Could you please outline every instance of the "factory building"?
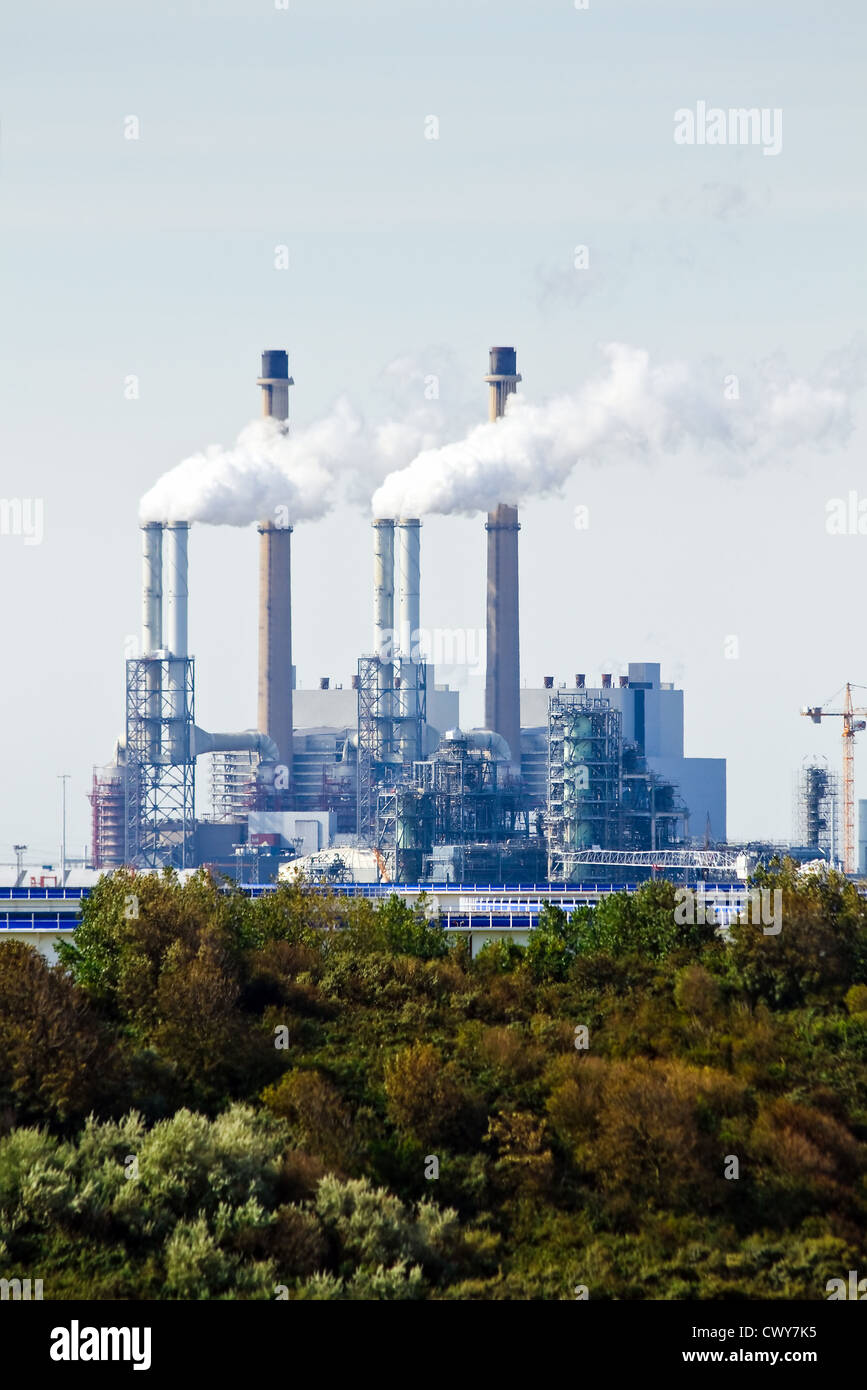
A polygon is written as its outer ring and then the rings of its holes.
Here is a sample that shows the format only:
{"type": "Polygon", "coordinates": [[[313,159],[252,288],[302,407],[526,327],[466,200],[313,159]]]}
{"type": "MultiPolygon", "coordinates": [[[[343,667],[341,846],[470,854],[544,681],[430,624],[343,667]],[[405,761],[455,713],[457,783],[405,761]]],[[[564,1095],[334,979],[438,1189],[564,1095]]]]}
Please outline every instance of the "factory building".
{"type": "MultiPolygon", "coordinates": [[[[632,750],[628,763],[643,762],[645,772],[677,789],[683,808],[672,829],[672,836],[682,842],[723,844],[726,839],[726,767],[724,759],[686,757],[684,751],[684,695],[670,683],[661,681],[659,663],[630,663],[623,675],[602,674],[598,686],[587,685],[585,674],[576,674],[572,688],[587,699],[603,701],[620,716],[620,740],[624,750],[632,750]]],[[[521,760],[523,776],[536,803],[545,803],[547,795],[547,756],[550,701],[569,689],[566,683],[547,676],[540,687],[521,689],[521,760]]],[[[632,775],[638,775],[639,767],[632,767],[632,775]]]]}
{"type": "MultiPolygon", "coordinates": [[[[249,882],[273,880],[289,863],[312,864],[331,851],[340,852],[346,873],[395,881],[572,881],[580,872],[581,852],[600,849],[642,852],[725,842],[725,761],[684,756],[683,693],[661,679],[658,663],[633,663],[615,680],[607,674],[593,687],[579,674],[571,685],[546,676],[537,688],[520,685],[518,555],[520,529],[515,499],[506,498],[487,515],[487,664],[484,729],[463,728],[458,693],[439,683],[421,648],[422,525],[418,516],[378,517],[372,522],[372,639],[348,682],[322,677],[314,688],[299,684],[292,662],[291,526],[272,517],[259,522],[259,620],[257,728],[213,734],[195,725],[195,662],[188,641],[188,523],[151,523],[142,528],[142,654],[126,663],[126,732],[111,763],[95,771],[92,793],[94,867],[187,868],[202,864],[249,882]],[[211,759],[210,815],[196,813],[196,764],[206,753],[211,759]]],[[[285,350],[266,350],[259,379],[264,413],[288,431],[289,363],[285,350]]],[[[489,359],[490,421],[497,422],[520,381],[514,347],[494,347],[489,359]]]]}

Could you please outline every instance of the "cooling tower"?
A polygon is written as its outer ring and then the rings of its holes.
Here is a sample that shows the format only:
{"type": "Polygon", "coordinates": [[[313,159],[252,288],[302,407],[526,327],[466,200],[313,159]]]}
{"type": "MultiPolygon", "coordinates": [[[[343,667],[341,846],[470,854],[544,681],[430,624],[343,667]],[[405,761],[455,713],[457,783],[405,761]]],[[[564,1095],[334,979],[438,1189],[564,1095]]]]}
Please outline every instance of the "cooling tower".
{"type": "MultiPolygon", "coordinates": [[[[275,742],[288,773],[288,786],[292,787],[292,729],[291,566],[291,526],[267,518],[259,524],[260,544],[259,579],[259,660],[257,728],[275,742]]],[[[288,372],[288,354],[283,350],[266,350],[262,356],[262,374],[257,383],[263,390],[263,416],[288,421],[289,386],[294,383],[288,372]]]]}
{"type": "MultiPolygon", "coordinates": [[[[519,656],[518,521],[517,506],[501,502],[487,517],[487,650],[485,704],[485,726],[499,734],[508,742],[513,764],[520,766],[520,679],[519,656]]],[[[490,418],[493,422],[504,415],[508,396],[515,391],[521,378],[516,369],[515,348],[499,346],[490,348],[490,374],[484,378],[490,387],[490,418]]]]}

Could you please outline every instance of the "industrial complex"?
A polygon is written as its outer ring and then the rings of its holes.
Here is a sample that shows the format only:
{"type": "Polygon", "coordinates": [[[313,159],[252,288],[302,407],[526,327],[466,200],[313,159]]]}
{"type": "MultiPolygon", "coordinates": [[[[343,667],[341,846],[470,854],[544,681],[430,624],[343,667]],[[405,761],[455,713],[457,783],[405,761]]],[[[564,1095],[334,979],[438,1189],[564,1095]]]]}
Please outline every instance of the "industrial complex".
{"type": "MultiPolygon", "coordinates": [[[[689,868],[691,851],[723,850],[727,841],[725,760],[685,756],[683,692],[664,680],[658,662],[631,662],[626,671],[589,676],[572,656],[569,675],[521,681],[519,621],[519,518],[513,500],[505,499],[486,518],[487,566],[485,728],[463,728],[459,693],[440,682],[421,645],[422,525],[419,517],[377,517],[372,524],[372,631],[346,681],[320,680],[318,689],[296,689],[292,652],[291,525],[266,518],[259,523],[258,709],[255,729],[211,733],[196,725],[196,677],[188,630],[188,522],[150,523],[142,527],[142,651],[126,663],[125,734],[109,764],[95,769],[91,792],[94,870],[209,867],[242,881],[269,882],[298,867],[331,880],[390,883],[451,882],[578,882],[592,863],[594,877],[641,878],[672,855],[689,868]],[[211,804],[196,806],[196,762],[210,759],[211,804]]],[[[285,350],[267,350],[258,378],[265,414],[289,429],[289,360],[285,350]]],[[[499,420],[521,379],[513,346],[491,348],[487,383],[490,421],[499,420]]]]}
{"type": "MultiPolygon", "coordinates": [[[[858,803],[861,831],[855,846],[854,735],[866,726],[848,685],[841,705],[806,706],[812,722],[838,716],[843,737],[843,778],[820,757],[806,757],[796,779],[793,842],[732,844],[727,841],[725,759],[687,756],[684,745],[684,695],[652,660],[629,662],[625,670],[589,674],[579,652],[557,655],[569,668],[529,680],[520,666],[519,516],[512,498],[490,510],[478,539],[487,554],[485,719],[482,729],[466,726],[458,692],[440,679],[425,647],[422,522],[419,516],[376,516],[370,525],[372,626],[345,678],[322,677],[313,689],[297,685],[292,648],[291,524],[281,515],[259,520],[258,698],[255,727],[212,733],[196,723],[196,665],[188,629],[189,521],[149,521],[141,527],[141,644],[125,667],[125,730],[107,763],[94,769],[91,789],[92,845],[90,856],[32,870],[23,863],[24,845],[16,845],[17,866],[0,869],[0,929],[31,942],[53,959],[57,941],[75,930],[82,904],[103,872],[176,870],[182,879],[200,868],[256,897],[288,879],[376,899],[395,893],[467,936],[473,952],[503,935],[525,942],[546,903],[557,902],[569,913],[660,875],[702,887],[723,923],[743,905],[752,868],[784,852],[802,863],[840,866],[850,875],[867,873],[867,802],[858,803]]],[[[265,415],[288,435],[291,378],[286,350],[266,350],[258,379],[265,415]]],[[[520,381],[514,347],[490,348],[489,417],[495,429],[520,381]]]]}

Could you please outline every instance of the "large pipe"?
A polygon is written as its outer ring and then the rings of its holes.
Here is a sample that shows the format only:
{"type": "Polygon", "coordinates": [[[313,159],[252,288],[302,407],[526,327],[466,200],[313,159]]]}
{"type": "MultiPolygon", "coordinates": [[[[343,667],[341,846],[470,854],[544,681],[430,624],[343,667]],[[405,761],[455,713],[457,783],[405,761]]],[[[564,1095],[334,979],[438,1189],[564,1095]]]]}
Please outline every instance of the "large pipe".
{"type": "Polygon", "coordinates": [[[399,543],[399,638],[401,654],[414,665],[419,659],[418,647],[420,635],[420,521],[414,518],[401,518],[397,524],[399,543]]]}
{"type": "Polygon", "coordinates": [[[193,732],[193,756],[197,757],[207,753],[231,751],[256,751],[262,761],[275,763],[279,761],[278,747],[267,735],[255,730],[232,733],[212,733],[195,726],[193,732]]]}
{"type": "Polygon", "coordinates": [[[373,565],[374,569],[373,652],[383,661],[392,659],[394,650],[394,578],[395,522],[390,519],[375,519],[372,524],[374,535],[373,565]]]}
{"type": "Polygon", "coordinates": [[[393,686],[395,641],[394,636],[394,577],[395,571],[394,560],[395,522],[391,519],[375,519],[372,524],[374,536],[373,575],[374,600],[373,623],[373,650],[379,661],[377,677],[378,685],[380,722],[378,727],[377,756],[384,761],[391,757],[393,749],[394,694],[393,686]]]}
{"type": "Polygon", "coordinates": [[[397,523],[399,563],[399,599],[398,622],[400,650],[401,693],[400,697],[401,727],[400,743],[403,761],[408,764],[421,757],[418,716],[420,617],[420,522],[417,518],[400,518],[397,523]]]}
{"type": "Polygon", "coordinates": [[[186,762],[190,756],[188,745],[188,716],[186,683],[188,648],[188,548],[189,522],[174,522],[165,527],[166,600],[165,623],[165,641],[169,656],[167,668],[167,703],[171,724],[170,755],[173,763],[186,762]]]}
{"type": "MultiPolygon", "coordinates": [[[[287,782],[291,789],[293,755],[291,585],[291,525],[277,526],[270,520],[264,520],[258,527],[260,539],[259,578],[259,660],[257,724],[277,745],[281,759],[287,770],[287,782]]],[[[289,386],[294,384],[288,370],[288,356],[284,350],[266,350],[262,355],[262,374],[257,383],[263,390],[263,416],[288,421],[289,386]]]]}
{"type": "MultiPolygon", "coordinates": [[[[500,734],[509,746],[513,765],[520,768],[520,679],[519,634],[518,535],[519,527],[517,506],[500,503],[487,517],[487,648],[485,706],[485,725],[500,734]]],[[[484,378],[490,387],[489,415],[492,422],[504,416],[508,396],[514,393],[521,378],[516,369],[515,348],[499,346],[490,348],[490,373],[484,378]]]]}
{"type": "Polygon", "coordinates": [[[162,647],[162,606],[163,596],[162,573],[162,554],[163,532],[162,525],[157,522],[145,524],[142,528],[142,656],[149,656],[162,647]]]}
{"type": "MultiPolygon", "coordinates": [[[[161,523],[150,523],[142,526],[142,656],[149,657],[162,648],[163,590],[163,529],[161,523]]],[[[146,710],[148,723],[146,733],[149,756],[156,763],[161,747],[161,666],[159,661],[149,661],[146,672],[147,694],[146,710]]]]}
{"type": "Polygon", "coordinates": [[[172,657],[184,658],[188,657],[188,550],[189,522],[176,522],[166,525],[166,566],[167,572],[166,595],[166,644],[172,657]]]}

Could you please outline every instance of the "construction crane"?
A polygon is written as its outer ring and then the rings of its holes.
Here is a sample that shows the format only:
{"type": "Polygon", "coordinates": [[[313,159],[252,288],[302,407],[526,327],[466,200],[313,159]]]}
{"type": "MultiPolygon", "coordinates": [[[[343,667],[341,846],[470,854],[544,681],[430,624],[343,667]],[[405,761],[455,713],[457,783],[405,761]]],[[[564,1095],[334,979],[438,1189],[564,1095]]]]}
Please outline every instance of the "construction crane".
{"type": "Polygon", "coordinates": [[[852,690],[866,687],[854,687],[848,682],[845,687],[843,707],[836,709],[823,706],[802,708],[801,714],[810,717],[817,725],[825,717],[842,717],[843,805],[843,855],[844,871],[848,876],[856,873],[854,811],[854,744],[855,734],[867,728],[867,722],[859,716],[867,716],[867,708],[853,706],[852,690]]]}
{"type": "Polygon", "coordinates": [[[379,870],[382,881],[387,883],[391,882],[386,863],[379,849],[375,845],[373,848],[373,854],[379,870]]]}

